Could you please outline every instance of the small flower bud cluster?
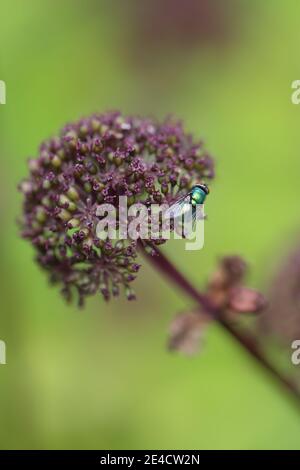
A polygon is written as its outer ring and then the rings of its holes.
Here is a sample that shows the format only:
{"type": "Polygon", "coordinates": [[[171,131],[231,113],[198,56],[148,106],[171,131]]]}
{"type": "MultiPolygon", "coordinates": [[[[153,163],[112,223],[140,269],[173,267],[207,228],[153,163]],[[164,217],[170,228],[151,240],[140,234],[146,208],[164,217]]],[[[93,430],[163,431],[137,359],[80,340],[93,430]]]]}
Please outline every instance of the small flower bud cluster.
{"type": "Polygon", "coordinates": [[[239,313],[257,313],[267,305],[264,296],[256,290],[244,287],[243,283],[247,268],[245,261],[236,255],[222,258],[217,269],[213,274],[207,286],[207,296],[216,313],[206,311],[202,308],[198,307],[186,312],[184,312],[176,316],[171,323],[170,328],[168,344],[170,350],[174,350],[189,355],[195,354],[201,348],[205,332],[210,322],[214,320],[220,315],[230,321],[234,321],[239,313]]]}
{"type": "Polygon", "coordinates": [[[244,286],[243,284],[247,269],[247,265],[243,259],[237,256],[231,256],[222,258],[217,269],[212,276],[208,284],[207,294],[216,307],[228,313],[254,313],[258,312],[264,308],[266,304],[263,295],[257,291],[244,286]]]}

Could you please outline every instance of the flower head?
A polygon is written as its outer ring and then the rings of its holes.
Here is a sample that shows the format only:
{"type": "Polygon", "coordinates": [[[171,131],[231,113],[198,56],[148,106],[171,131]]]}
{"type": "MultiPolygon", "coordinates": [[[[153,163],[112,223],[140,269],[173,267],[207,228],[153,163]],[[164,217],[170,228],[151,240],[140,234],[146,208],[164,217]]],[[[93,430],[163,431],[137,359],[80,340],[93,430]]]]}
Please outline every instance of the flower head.
{"type": "Polygon", "coordinates": [[[24,197],[23,217],[21,224],[23,237],[29,239],[36,250],[38,263],[49,273],[51,281],[61,285],[63,295],[70,301],[77,292],[80,304],[89,295],[100,291],[106,299],[119,294],[119,288],[124,286],[128,300],[135,298],[130,283],[135,279],[139,266],[136,262],[137,250],[136,241],[128,240],[103,241],[97,237],[96,230],[98,219],[96,213],[97,205],[108,202],[118,208],[118,196],[127,196],[129,205],[139,202],[146,204],[167,202],[205,179],[214,177],[213,161],[205,151],[202,142],[194,142],[191,135],[185,133],[181,124],[170,119],[160,123],[153,120],[136,117],[123,117],[118,111],[104,114],[96,114],[65,126],[57,136],[42,143],[38,157],[29,161],[30,176],[19,185],[24,197]]]}
{"type": "MultiPolygon", "coordinates": [[[[139,61],[139,62],[153,64],[162,49],[171,50],[176,47],[176,61],[182,50],[186,53],[200,46],[214,45],[220,47],[228,46],[233,36],[236,27],[235,20],[239,5],[233,0],[227,0],[226,4],[217,0],[161,0],[153,0],[149,2],[134,0],[132,9],[127,6],[123,14],[127,15],[130,26],[130,32],[134,42],[130,50],[139,61]]],[[[238,18],[241,19],[241,13],[238,18]]]]}
{"type": "Polygon", "coordinates": [[[259,323],[260,330],[264,335],[275,336],[284,345],[290,346],[291,342],[300,338],[300,250],[298,246],[292,248],[291,252],[283,259],[272,280],[269,292],[269,307],[264,311],[259,323]]]}

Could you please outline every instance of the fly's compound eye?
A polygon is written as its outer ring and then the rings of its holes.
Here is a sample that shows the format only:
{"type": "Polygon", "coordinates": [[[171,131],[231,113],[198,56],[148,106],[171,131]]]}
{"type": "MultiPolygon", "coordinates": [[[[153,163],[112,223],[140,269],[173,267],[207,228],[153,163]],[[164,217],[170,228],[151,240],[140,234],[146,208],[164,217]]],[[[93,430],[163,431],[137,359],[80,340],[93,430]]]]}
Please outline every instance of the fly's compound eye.
{"type": "Polygon", "coordinates": [[[206,184],[202,183],[200,185],[199,183],[196,187],[200,188],[202,190],[207,194],[205,195],[208,195],[210,191],[209,190],[208,186],[206,184]]]}

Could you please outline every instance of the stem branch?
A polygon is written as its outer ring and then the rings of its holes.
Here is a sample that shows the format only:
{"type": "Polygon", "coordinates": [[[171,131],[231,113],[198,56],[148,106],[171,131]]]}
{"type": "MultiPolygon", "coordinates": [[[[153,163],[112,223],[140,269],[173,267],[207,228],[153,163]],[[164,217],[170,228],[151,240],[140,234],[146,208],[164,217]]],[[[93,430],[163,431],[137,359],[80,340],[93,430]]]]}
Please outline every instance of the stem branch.
{"type": "Polygon", "coordinates": [[[248,332],[241,331],[233,324],[226,319],[219,310],[215,307],[207,296],[195,288],[171,262],[155,247],[156,255],[151,255],[146,252],[141,243],[140,246],[143,253],[154,266],[180,288],[208,313],[213,316],[218,323],[254,358],[283,386],[289,391],[300,406],[300,393],[295,383],[288,378],[282,375],[262,352],[254,335],[248,332]]]}

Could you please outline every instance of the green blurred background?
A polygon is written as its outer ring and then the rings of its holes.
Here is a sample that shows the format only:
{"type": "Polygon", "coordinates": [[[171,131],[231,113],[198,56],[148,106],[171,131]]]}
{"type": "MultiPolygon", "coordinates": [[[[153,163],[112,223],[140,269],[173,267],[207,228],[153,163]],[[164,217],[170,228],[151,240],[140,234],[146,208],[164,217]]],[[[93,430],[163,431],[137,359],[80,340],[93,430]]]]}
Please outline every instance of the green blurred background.
{"type": "Polygon", "coordinates": [[[21,197],[16,190],[17,183],[27,174],[27,157],[36,155],[40,141],[55,133],[64,123],[95,111],[113,109],[161,117],[171,112],[184,120],[187,129],[205,140],[209,151],[216,157],[217,174],[206,209],[208,216],[204,251],[188,252],[171,241],[163,250],[201,287],[221,254],[242,253],[251,263],[250,285],[265,289],[278,261],[289,248],[299,227],[300,107],[291,103],[291,82],[300,78],[299,46],[300,34],[299,23],[300,5],[297,0],[264,2],[257,0],[198,1],[204,5],[198,16],[188,10],[193,2],[173,2],[141,1],[2,0],[0,7],[0,77],[7,85],[7,104],[0,107],[0,131],[1,179],[0,194],[1,228],[0,288],[1,292],[0,337],[7,345],[7,366],[0,366],[0,448],[11,448],[189,449],[196,448],[300,448],[300,423],[298,411],[289,398],[241,348],[216,325],[210,326],[202,353],[192,359],[166,352],[165,344],[168,326],[173,315],[191,305],[189,300],[145,263],[135,284],[138,300],[131,304],[120,298],[106,305],[100,297],[90,299],[84,311],[66,305],[33,261],[33,251],[28,243],[19,238],[15,220],[21,209],[21,197]]]}

